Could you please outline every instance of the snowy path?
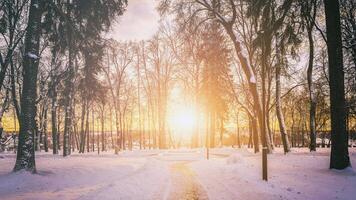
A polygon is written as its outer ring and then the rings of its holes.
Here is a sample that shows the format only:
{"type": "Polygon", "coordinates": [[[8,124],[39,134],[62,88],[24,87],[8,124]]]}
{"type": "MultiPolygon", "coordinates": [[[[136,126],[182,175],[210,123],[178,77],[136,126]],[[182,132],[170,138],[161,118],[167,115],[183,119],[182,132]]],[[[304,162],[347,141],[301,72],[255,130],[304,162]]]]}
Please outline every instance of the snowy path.
{"type": "Polygon", "coordinates": [[[208,199],[206,192],[200,185],[197,181],[195,173],[188,167],[186,162],[179,162],[172,165],[171,166],[171,171],[172,183],[171,188],[175,188],[170,193],[167,199],[170,200],[182,200],[180,199],[198,200],[196,199],[203,200],[208,199]]]}
{"type": "Polygon", "coordinates": [[[200,184],[197,179],[196,173],[191,169],[190,164],[203,158],[199,151],[169,151],[159,155],[157,159],[165,161],[168,165],[170,169],[170,178],[169,182],[166,186],[163,198],[165,200],[207,200],[208,198],[206,192],[200,184]]]}
{"type": "Polygon", "coordinates": [[[153,151],[148,151],[121,152],[118,156],[107,153],[102,155],[88,154],[83,155],[75,154],[67,158],[41,153],[36,158],[38,174],[34,175],[25,172],[15,173],[10,173],[13,166],[15,157],[11,154],[5,155],[0,160],[0,199],[5,200],[26,199],[30,200],[53,199],[76,199],[80,200],[103,199],[155,199],[160,200],[203,199],[207,199],[207,195],[196,179],[196,174],[191,169],[189,164],[196,161],[204,159],[203,155],[198,151],[153,151]]]}

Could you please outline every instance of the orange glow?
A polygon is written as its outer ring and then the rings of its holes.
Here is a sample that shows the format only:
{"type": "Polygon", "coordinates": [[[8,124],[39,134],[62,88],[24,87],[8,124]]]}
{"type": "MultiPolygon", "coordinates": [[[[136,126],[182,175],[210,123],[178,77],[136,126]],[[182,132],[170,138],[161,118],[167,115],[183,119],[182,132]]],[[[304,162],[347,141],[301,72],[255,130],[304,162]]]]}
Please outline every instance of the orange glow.
{"type": "Polygon", "coordinates": [[[168,121],[170,129],[171,130],[173,130],[175,135],[186,136],[190,136],[193,130],[197,123],[197,115],[194,108],[190,107],[181,106],[177,106],[168,116],[168,121]]]}

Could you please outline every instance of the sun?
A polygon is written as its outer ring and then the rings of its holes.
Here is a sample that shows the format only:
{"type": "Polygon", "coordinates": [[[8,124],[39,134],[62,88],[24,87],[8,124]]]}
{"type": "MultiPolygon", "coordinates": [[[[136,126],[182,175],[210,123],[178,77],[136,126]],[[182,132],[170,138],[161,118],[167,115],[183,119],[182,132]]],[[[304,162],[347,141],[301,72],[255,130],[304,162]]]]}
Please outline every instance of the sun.
{"type": "Polygon", "coordinates": [[[175,132],[180,132],[180,134],[186,134],[191,132],[195,127],[197,119],[196,114],[194,110],[194,108],[186,107],[181,107],[181,106],[174,109],[176,110],[171,112],[173,113],[170,113],[168,121],[169,123],[170,129],[175,132]]]}

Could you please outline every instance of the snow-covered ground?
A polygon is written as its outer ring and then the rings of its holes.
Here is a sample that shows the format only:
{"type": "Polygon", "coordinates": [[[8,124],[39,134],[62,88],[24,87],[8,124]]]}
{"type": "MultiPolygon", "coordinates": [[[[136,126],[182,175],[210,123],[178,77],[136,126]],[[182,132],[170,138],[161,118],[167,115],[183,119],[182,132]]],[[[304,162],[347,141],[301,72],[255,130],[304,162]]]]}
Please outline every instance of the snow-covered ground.
{"type": "MultiPolygon", "coordinates": [[[[226,159],[214,159],[214,161],[201,161],[193,163],[192,167],[196,173],[201,184],[207,192],[210,199],[251,199],[256,200],[261,199],[265,200],[269,199],[274,200],[281,199],[326,200],[331,199],[356,200],[356,175],[353,169],[349,169],[340,171],[329,170],[329,149],[318,149],[318,151],[313,153],[309,153],[308,149],[294,149],[291,153],[284,155],[281,149],[277,149],[275,153],[268,156],[268,164],[269,182],[260,181],[262,177],[261,162],[261,154],[254,154],[243,148],[242,150],[231,150],[233,153],[226,159]]],[[[352,163],[356,163],[356,149],[350,149],[352,163]]],[[[223,154],[229,151],[229,150],[216,150],[219,154],[223,154]]]]}
{"type": "MultiPolygon", "coordinates": [[[[320,149],[315,153],[309,153],[307,149],[296,149],[291,153],[284,156],[279,148],[273,155],[268,155],[269,181],[265,182],[261,180],[261,155],[253,153],[246,149],[238,149],[225,148],[211,150],[211,156],[209,160],[205,159],[205,151],[201,149],[191,150],[187,149],[162,151],[154,150],[120,152],[119,156],[109,152],[99,155],[94,153],[82,155],[74,154],[66,158],[44,153],[38,153],[36,161],[38,174],[34,175],[25,172],[11,173],[15,160],[15,155],[10,153],[0,155],[0,200],[17,199],[27,199],[31,200],[46,199],[133,199],[237,199],[245,200],[252,199],[309,199],[318,200],[339,199],[352,200],[356,199],[356,173],[351,169],[340,171],[328,170],[329,154],[328,149],[320,149]]],[[[356,149],[350,149],[351,162],[356,164],[356,149]]]]}
{"type": "Polygon", "coordinates": [[[152,158],[152,154],[145,152],[135,154],[129,153],[120,156],[116,156],[112,153],[98,156],[94,154],[82,155],[76,154],[66,158],[59,156],[54,156],[47,154],[41,154],[37,156],[36,162],[38,173],[37,175],[33,175],[26,172],[13,173],[9,173],[14,165],[14,157],[5,156],[5,158],[0,160],[0,199],[31,199],[35,200],[44,199],[148,199],[160,193],[158,189],[163,188],[168,179],[168,168],[157,159],[152,158]]]}

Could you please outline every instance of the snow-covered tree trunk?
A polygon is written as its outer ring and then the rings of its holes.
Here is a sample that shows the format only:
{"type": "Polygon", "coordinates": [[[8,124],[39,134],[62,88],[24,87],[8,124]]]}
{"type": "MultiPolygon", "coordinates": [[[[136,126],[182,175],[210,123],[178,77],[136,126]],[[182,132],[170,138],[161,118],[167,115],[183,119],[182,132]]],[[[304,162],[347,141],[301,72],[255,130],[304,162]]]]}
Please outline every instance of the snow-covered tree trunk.
{"type": "Polygon", "coordinates": [[[254,108],[255,112],[257,115],[258,122],[261,135],[261,141],[263,146],[267,147],[269,152],[272,152],[270,139],[267,131],[266,130],[265,121],[265,117],[263,117],[263,115],[260,98],[257,89],[257,82],[255,74],[252,69],[248,62],[246,57],[242,54],[241,44],[237,39],[235,34],[232,29],[232,26],[230,29],[228,26],[224,26],[234,45],[237,56],[240,62],[242,68],[246,76],[249,81],[248,86],[249,86],[249,90],[253,98],[254,108]]]}
{"type": "Polygon", "coordinates": [[[309,109],[310,118],[309,118],[310,138],[310,151],[316,151],[316,118],[315,120],[316,114],[316,108],[317,104],[314,92],[313,81],[312,76],[313,72],[314,50],[314,43],[312,33],[312,29],[308,29],[309,50],[309,57],[307,73],[307,77],[309,93],[310,108],[309,109]]]}
{"type": "Polygon", "coordinates": [[[275,71],[276,77],[276,112],[278,120],[281,137],[283,145],[284,151],[286,153],[290,151],[290,146],[287,133],[286,131],[286,127],[284,118],[282,110],[281,95],[281,82],[280,78],[281,68],[279,64],[277,64],[276,67],[275,71]]]}
{"type": "Polygon", "coordinates": [[[21,100],[20,126],[18,150],[14,171],[18,171],[23,169],[34,173],[36,173],[34,143],[34,134],[36,127],[36,111],[37,89],[37,80],[38,68],[40,60],[39,54],[39,50],[41,31],[41,18],[43,10],[43,5],[44,1],[40,0],[31,0],[29,14],[29,18],[24,46],[25,52],[23,59],[23,84],[21,100]]]}

